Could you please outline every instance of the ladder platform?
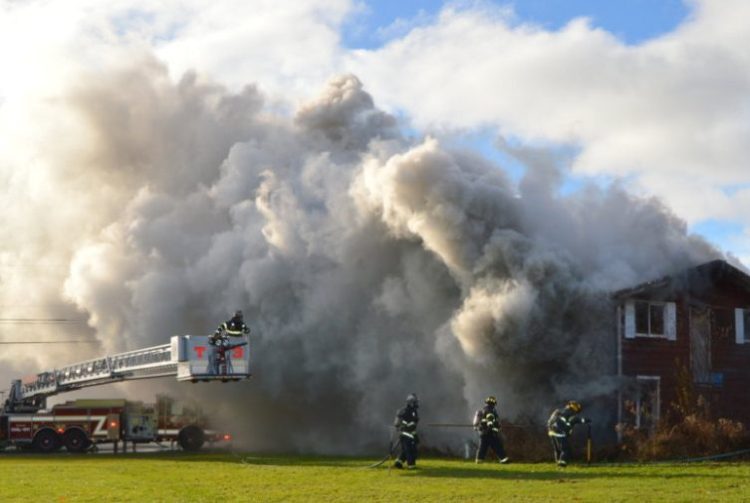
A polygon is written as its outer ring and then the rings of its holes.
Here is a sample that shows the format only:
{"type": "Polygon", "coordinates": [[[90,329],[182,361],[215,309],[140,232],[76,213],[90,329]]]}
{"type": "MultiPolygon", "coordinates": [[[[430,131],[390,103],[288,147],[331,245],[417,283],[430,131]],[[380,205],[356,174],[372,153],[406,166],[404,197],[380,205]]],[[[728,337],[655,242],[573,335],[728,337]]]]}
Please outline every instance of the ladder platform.
{"type": "Polygon", "coordinates": [[[42,372],[13,381],[11,392],[14,401],[27,401],[81,388],[123,381],[168,376],[174,376],[180,381],[236,381],[250,378],[250,360],[249,339],[247,335],[225,338],[221,347],[209,343],[210,336],[200,335],[181,335],[171,337],[170,343],[93,359],[42,372]]]}

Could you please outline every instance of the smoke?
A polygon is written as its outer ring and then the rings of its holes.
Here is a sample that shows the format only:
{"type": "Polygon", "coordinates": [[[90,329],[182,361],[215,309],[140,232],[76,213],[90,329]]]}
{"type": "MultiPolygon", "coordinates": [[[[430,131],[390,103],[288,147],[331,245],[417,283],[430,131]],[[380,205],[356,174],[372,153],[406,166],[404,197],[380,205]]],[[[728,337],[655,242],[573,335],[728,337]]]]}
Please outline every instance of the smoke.
{"type": "MultiPolygon", "coordinates": [[[[293,118],[270,108],[253,85],[235,94],[188,73],[175,84],[161,64],[149,59],[107,75],[85,76],[61,92],[42,131],[34,137],[35,162],[23,167],[4,158],[0,174],[7,182],[1,196],[6,217],[0,261],[0,296],[5,317],[15,314],[14,299],[24,299],[48,316],[57,308],[88,322],[83,334],[102,343],[85,356],[163,343],[174,333],[209,333],[235,309],[242,308],[253,332],[251,349],[255,378],[237,385],[178,387],[181,394],[196,396],[232,422],[249,447],[325,452],[359,451],[383,441],[393,413],[410,391],[420,395],[424,415],[436,421],[466,419],[486,394],[497,394],[504,416],[538,416],[564,398],[585,400],[612,392],[614,324],[610,292],[720,255],[656,200],[632,197],[620,185],[584,187],[567,196],[560,195],[560,167],[554,154],[500,145],[526,165],[528,174],[516,187],[498,166],[472,152],[450,149],[433,137],[414,141],[401,134],[395,118],[377,109],[358,79],[350,74],[333,78],[317,97],[299,106],[293,118]]],[[[84,353],[36,354],[37,365],[59,365],[84,353]]],[[[0,355],[8,363],[21,356],[19,352],[0,355]]]]}

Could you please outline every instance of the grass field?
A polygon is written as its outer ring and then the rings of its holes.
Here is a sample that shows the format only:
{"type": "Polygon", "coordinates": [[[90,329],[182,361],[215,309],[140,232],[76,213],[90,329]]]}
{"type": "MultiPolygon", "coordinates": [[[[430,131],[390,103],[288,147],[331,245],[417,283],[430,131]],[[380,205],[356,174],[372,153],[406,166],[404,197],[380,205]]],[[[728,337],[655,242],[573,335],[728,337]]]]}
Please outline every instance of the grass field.
{"type": "Polygon", "coordinates": [[[475,465],[466,461],[435,459],[420,460],[419,469],[407,472],[383,467],[368,470],[371,459],[312,458],[308,457],[169,453],[115,455],[105,454],[76,456],[50,455],[0,454],[0,501],[67,502],[90,501],[188,502],[275,501],[377,501],[400,502],[427,501],[625,501],[750,501],[750,463],[715,463],[675,465],[628,465],[574,466],[560,470],[552,464],[475,465]]]}

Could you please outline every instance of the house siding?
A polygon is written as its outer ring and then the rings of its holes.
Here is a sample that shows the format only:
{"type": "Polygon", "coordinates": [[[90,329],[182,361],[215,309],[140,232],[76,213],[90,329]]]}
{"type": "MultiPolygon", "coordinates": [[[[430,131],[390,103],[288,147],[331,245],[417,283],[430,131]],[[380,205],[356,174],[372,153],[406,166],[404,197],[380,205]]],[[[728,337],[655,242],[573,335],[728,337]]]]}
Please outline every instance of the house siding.
{"type": "MultiPolygon", "coordinates": [[[[622,339],[622,375],[634,378],[638,376],[653,376],[660,377],[660,390],[661,414],[663,418],[669,404],[676,400],[676,386],[677,364],[689,363],[689,328],[686,322],[687,308],[683,300],[675,300],[676,306],[676,340],[672,341],[665,338],[646,337],[638,336],[632,339],[622,339]]],[[[636,300],[650,300],[641,298],[636,300]]]]}
{"type": "MultiPolygon", "coordinates": [[[[666,417],[677,397],[678,366],[684,365],[691,369],[691,309],[708,310],[710,323],[709,339],[710,369],[710,379],[704,383],[692,383],[694,391],[709,401],[711,414],[715,417],[722,417],[742,421],[750,429],[750,343],[736,344],[734,308],[750,308],[750,277],[726,264],[717,262],[704,266],[704,270],[695,269],[701,273],[666,284],[662,282],[654,289],[645,288],[617,298],[622,305],[628,301],[674,302],[676,306],[676,340],[672,341],[662,338],[644,337],[626,338],[622,329],[623,319],[620,320],[621,375],[630,383],[638,376],[655,376],[660,378],[660,417],[666,417]]],[[[746,340],[750,340],[750,327],[746,327],[746,340]]]]}

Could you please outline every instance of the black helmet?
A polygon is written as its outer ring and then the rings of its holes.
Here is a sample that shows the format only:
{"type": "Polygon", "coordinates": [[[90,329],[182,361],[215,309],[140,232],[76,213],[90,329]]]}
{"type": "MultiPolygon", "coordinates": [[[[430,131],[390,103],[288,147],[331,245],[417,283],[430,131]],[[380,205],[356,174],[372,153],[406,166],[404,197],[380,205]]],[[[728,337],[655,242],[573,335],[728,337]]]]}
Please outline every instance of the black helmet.
{"type": "Polygon", "coordinates": [[[573,411],[573,412],[577,414],[581,412],[582,410],[582,406],[579,402],[571,400],[567,402],[566,407],[573,411]]]}
{"type": "Polygon", "coordinates": [[[241,310],[237,310],[234,314],[234,318],[242,319],[243,318],[243,314],[241,310]]]}
{"type": "Polygon", "coordinates": [[[406,397],[406,402],[407,406],[418,407],[419,403],[417,395],[415,393],[411,393],[406,397]]]}

